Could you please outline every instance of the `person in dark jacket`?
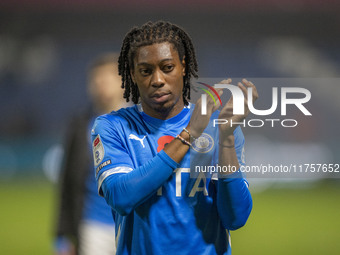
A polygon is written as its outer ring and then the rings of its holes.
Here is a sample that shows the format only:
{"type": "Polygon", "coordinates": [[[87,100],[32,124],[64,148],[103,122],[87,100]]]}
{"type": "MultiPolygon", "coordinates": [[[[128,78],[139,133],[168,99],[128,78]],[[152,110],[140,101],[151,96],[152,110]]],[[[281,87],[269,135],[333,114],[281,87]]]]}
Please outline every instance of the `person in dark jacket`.
{"type": "Polygon", "coordinates": [[[98,195],[93,166],[93,160],[90,141],[90,130],[95,118],[101,114],[117,110],[122,106],[126,106],[126,102],[123,99],[123,91],[117,67],[118,56],[113,53],[107,53],[94,60],[89,69],[88,74],[88,84],[87,88],[88,94],[91,100],[91,106],[84,113],[76,115],[70,122],[65,140],[63,166],[60,173],[59,182],[59,194],[58,215],[56,233],[55,250],[56,254],[61,255],[82,254],[80,255],[95,254],[99,254],[104,255],[115,254],[114,238],[115,234],[114,227],[114,221],[112,215],[110,206],[108,206],[103,198],[98,195]]]}

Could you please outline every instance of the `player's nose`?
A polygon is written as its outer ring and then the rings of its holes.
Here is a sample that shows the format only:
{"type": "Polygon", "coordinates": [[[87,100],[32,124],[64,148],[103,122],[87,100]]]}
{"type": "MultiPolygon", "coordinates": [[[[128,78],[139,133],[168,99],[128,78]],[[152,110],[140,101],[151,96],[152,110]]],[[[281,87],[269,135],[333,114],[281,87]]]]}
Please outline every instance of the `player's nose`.
{"type": "Polygon", "coordinates": [[[151,85],[154,87],[160,87],[164,86],[165,82],[164,76],[161,70],[155,70],[152,75],[151,81],[151,85]]]}

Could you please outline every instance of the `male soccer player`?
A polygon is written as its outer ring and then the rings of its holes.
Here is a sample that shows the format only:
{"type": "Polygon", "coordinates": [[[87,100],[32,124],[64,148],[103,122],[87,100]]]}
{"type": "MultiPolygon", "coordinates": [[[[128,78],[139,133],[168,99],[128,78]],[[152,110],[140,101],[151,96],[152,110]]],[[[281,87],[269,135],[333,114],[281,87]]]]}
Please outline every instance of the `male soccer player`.
{"type": "MultiPolygon", "coordinates": [[[[124,95],[127,101],[131,98],[135,105],[97,118],[92,131],[93,153],[99,192],[113,209],[115,215],[117,254],[231,254],[229,231],[237,229],[245,224],[252,208],[252,200],[247,185],[239,169],[243,149],[244,139],[241,129],[224,125],[213,129],[209,123],[210,118],[230,119],[241,122],[246,116],[248,111],[247,107],[244,115],[233,116],[231,99],[220,112],[216,111],[220,105],[208,98],[207,115],[201,115],[201,101],[196,102],[194,110],[190,114],[190,80],[192,76],[197,77],[197,63],[191,39],[184,30],[171,23],[160,21],[154,23],[150,22],[132,29],[124,39],[119,59],[119,73],[122,77],[122,86],[125,90],[124,95]],[[190,178],[190,156],[195,156],[206,164],[230,165],[235,170],[213,176],[190,178]],[[212,149],[189,153],[189,148],[202,142],[202,137],[206,137],[206,144],[212,149]]],[[[242,89],[243,93],[247,93],[247,87],[253,87],[254,100],[257,96],[256,88],[251,82],[244,80],[237,85],[242,89]]],[[[219,96],[224,92],[219,89],[219,96]]]]}

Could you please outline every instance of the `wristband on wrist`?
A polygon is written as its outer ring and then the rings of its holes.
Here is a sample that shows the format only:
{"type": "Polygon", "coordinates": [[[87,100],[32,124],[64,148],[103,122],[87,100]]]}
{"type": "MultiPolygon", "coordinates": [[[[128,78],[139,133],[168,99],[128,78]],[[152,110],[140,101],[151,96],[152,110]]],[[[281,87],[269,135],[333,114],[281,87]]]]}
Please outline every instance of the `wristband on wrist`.
{"type": "Polygon", "coordinates": [[[190,146],[188,147],[192,147],[192,144],[188,141],[184,139],[184,138],[179,135],[178,136],[177,134],[176,139],[178,139],[184,144],[190,146]]]}
{"type": "Polygon", "coordinates": [[[193,141],[197,140],[195,139],[198,139],[191,135],[191,134],[186,128],[182,128],[184,129],[182,130],[188,134],[190,139],[193,141]]]}
{"type": "Polygon", "coordinates": [[[234,143],[233,145],[223,145],[223,144],[219,142],[219,144],[221,147],[230,148],[234,148],[235,147],[234,143]]]}

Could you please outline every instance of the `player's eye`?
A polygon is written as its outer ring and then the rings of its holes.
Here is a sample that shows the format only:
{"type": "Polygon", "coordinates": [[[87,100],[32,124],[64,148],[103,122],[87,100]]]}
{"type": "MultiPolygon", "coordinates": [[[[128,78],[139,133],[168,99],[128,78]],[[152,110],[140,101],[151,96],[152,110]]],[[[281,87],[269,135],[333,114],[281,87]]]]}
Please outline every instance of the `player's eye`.
{"type": "Polygon", "coordinates": [[[142,76],[146,76],[151,74],[151,70],[149,69],[142,68],[144,69],[140,69],[139,71],[142,76]]]}
{"type": "Polygon", "coordinates": [[[166,72],[170,72],[174,69],[174,65],[166,65],[163,67],[163,71],[166,72]]]}

